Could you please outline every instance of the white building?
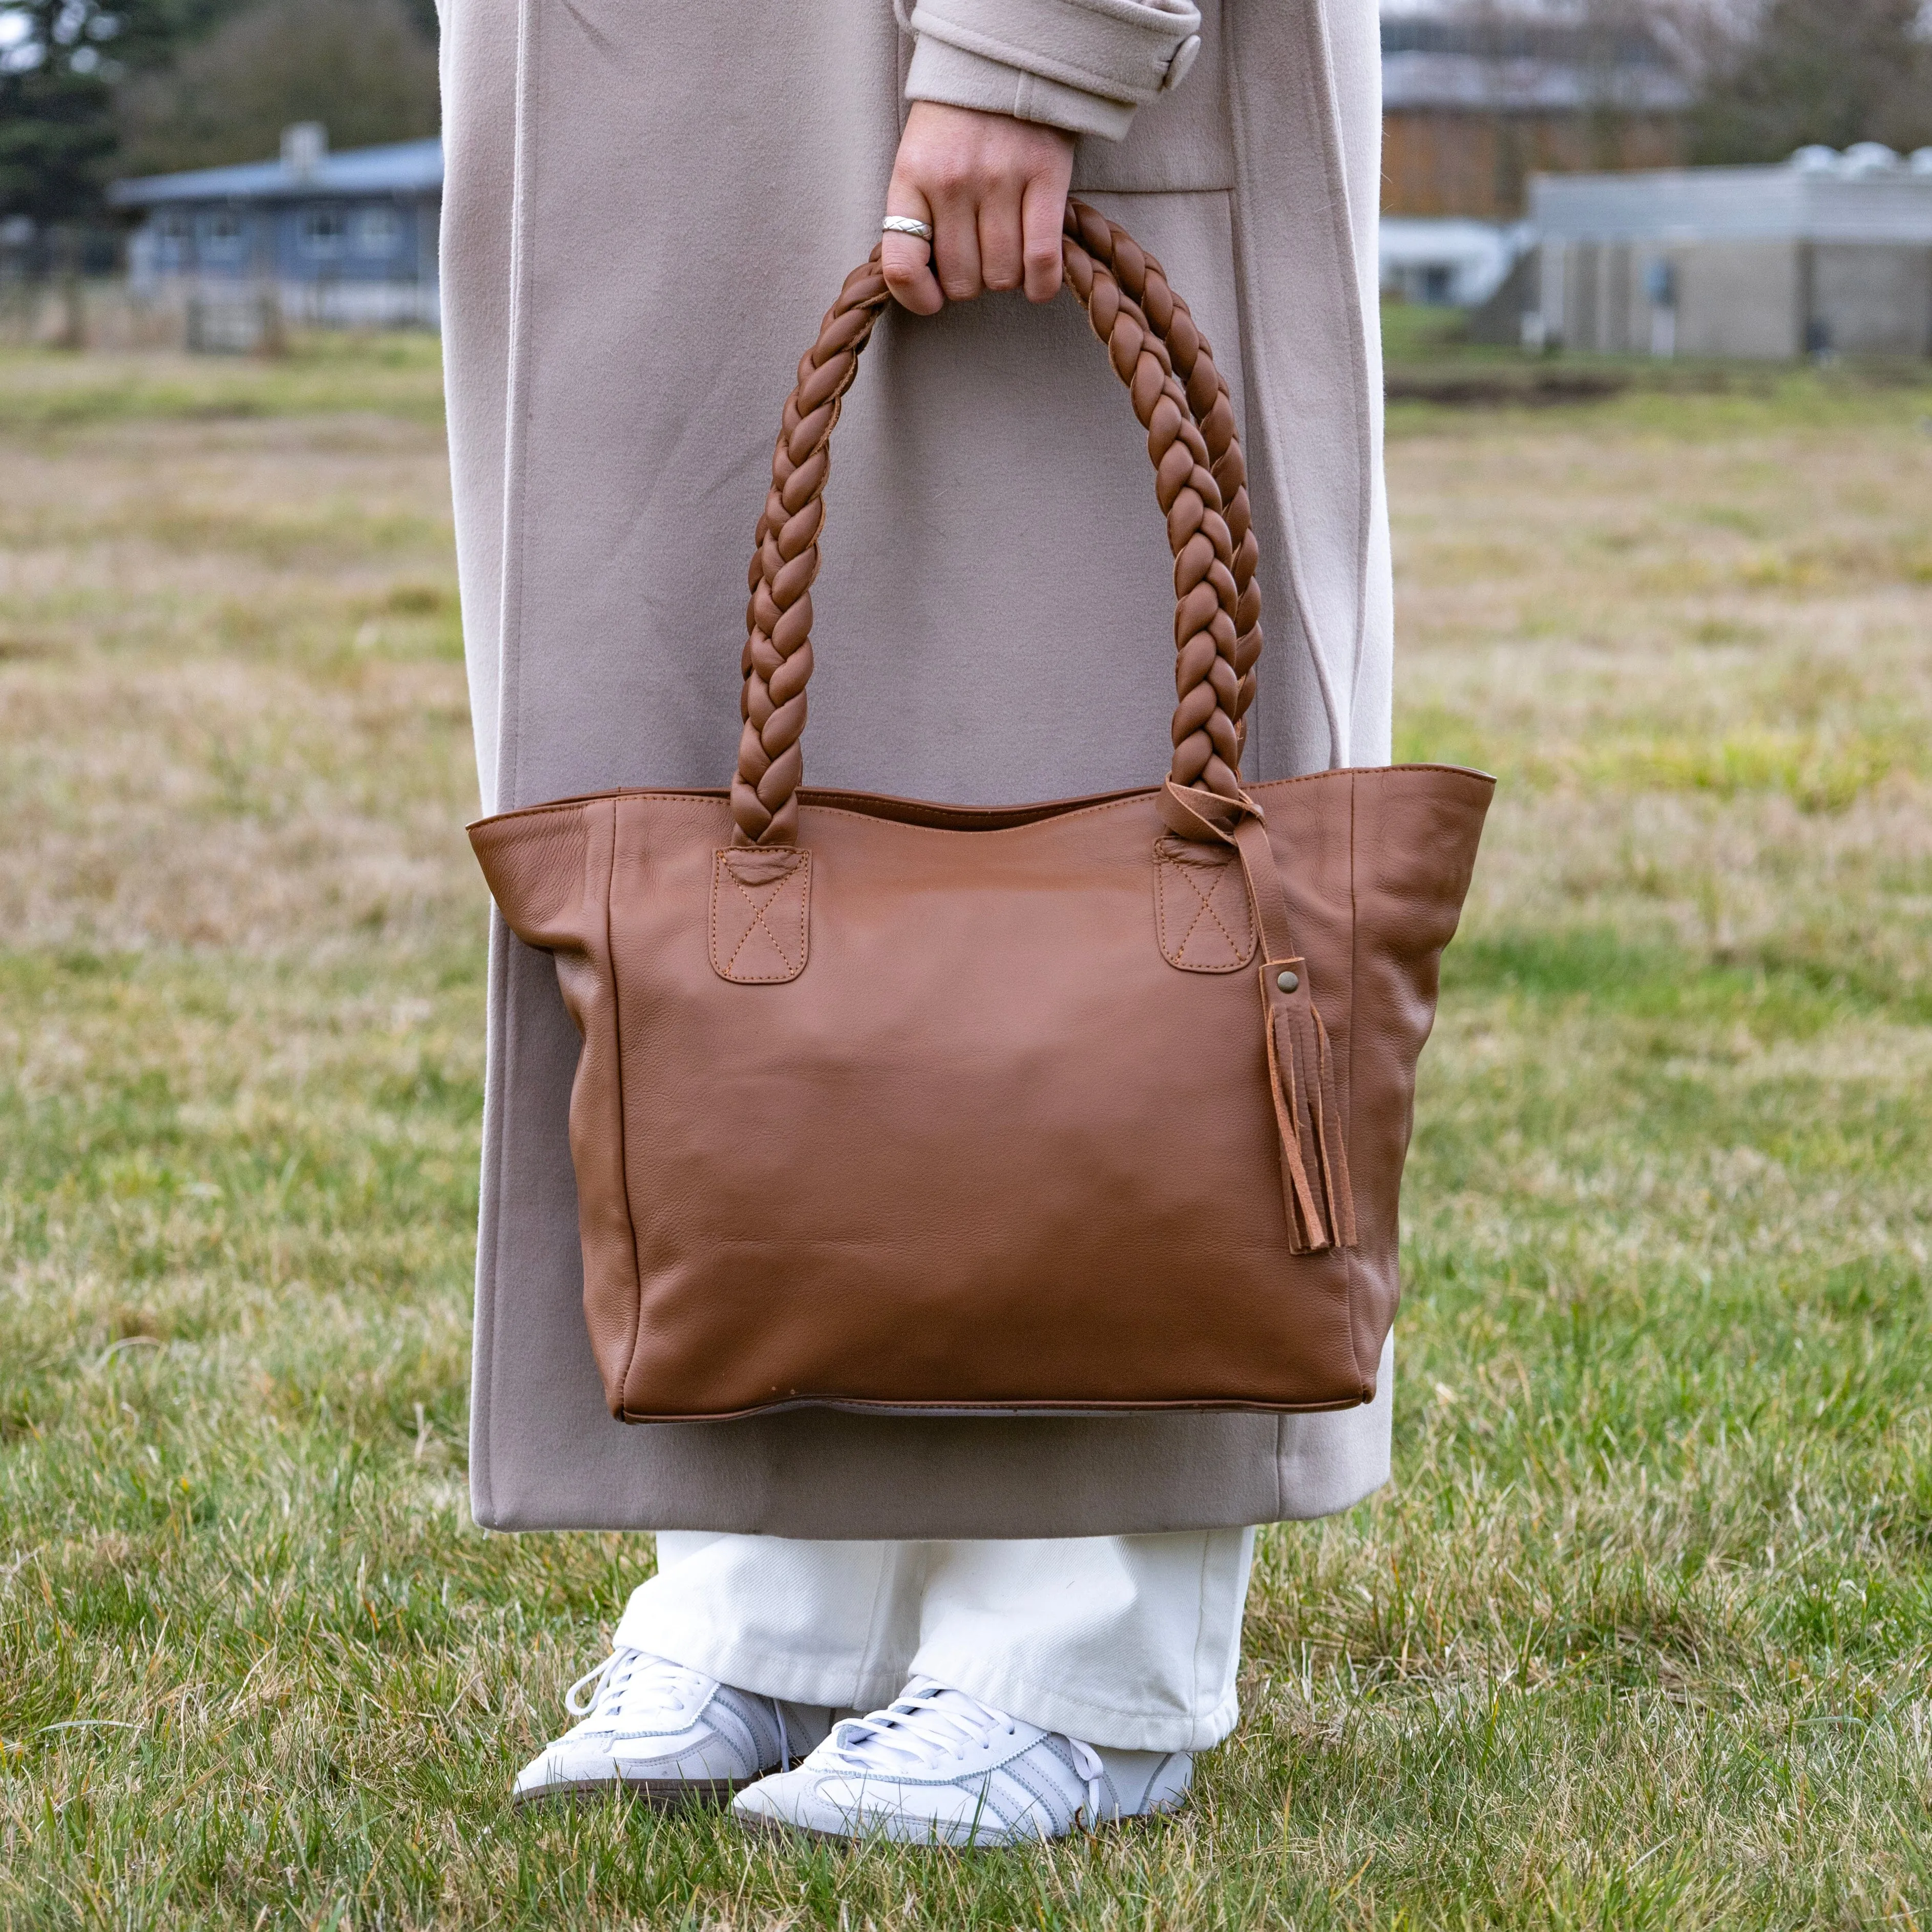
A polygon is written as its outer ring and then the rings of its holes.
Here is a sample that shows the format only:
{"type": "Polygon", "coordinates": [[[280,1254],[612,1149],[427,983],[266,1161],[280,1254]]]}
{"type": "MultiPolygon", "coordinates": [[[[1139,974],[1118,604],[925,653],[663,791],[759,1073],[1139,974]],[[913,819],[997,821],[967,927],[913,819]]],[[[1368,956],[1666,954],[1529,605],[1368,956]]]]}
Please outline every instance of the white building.
{"type": "Polygon", "coordinates": [[[1501,224],[1465,218],[1389,217],[1383,217],[1379,227],[1379,281],[1384,292],[1418,304],[1472,308],[1487,300],[1502,281],[1529,237],[1526,224],[1501,224]]]}
{"type": "Polygon", "coordinates": [[[1845,152],[1806,148],[1780,165],[1537,177],[1532,183],[1530,221],[1538,255],[1522,318],[1523,340],[1591,351],[1785,358],[1810,354],[1932,356],[1932,148],[1904,159],[1872,142],[1845,152]]]}

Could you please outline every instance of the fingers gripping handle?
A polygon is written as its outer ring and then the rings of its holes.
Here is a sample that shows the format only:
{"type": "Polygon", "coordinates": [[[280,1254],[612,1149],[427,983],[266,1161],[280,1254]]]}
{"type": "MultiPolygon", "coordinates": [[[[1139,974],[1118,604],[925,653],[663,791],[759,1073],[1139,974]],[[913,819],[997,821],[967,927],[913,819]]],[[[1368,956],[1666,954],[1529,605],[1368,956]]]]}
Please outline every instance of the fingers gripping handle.
{"type": "MultiPolygon", "coordinates": [[[[1118,226],[1077,200],[1069,202],[1063,246],[1066,280],[1084,308],[1144,427],[1174,562],[1177,705],[1173,719],[1172,782],[1232,798],[1240,796],[1239,764],[1262,638],[1245,470],[1227,384],[1185,304],[1171,289],[1159,264],[1118,226]]],[[[818,572],[830,436],[864,348],[890,298],[876,253],[849,275],[799,368],[797,386],[787,402],[751,566],[738,769],[730,790],[735,843],[772,845],[796,842],[806,687],[812,669],[810,588],[818,572]]]]}

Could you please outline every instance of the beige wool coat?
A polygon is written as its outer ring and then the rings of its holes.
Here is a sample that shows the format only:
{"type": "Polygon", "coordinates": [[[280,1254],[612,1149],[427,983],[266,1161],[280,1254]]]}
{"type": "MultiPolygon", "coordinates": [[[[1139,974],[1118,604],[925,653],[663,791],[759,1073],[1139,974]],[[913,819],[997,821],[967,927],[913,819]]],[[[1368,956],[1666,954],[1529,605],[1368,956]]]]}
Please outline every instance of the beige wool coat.
{"type": "MultiPolygon", "coordinates": [[[[484,811],[617,786],[724,784],[733,768],[747,562],[783,400],[824,308],[874,242],[908,92],[1082,129],[1074,185],[1159,256],[1214,345],[1244,424],[1268,635],[1245,769],[1258,778],[1388,758],[1392,618],[1382,472],[1375,239],[1379,163],[1378,34],[1374,1],[1046,0],[445,0],[444,326],[461,589],[484,811]]],[[[1141,432],[1076,305],[1005,296],[882,323],[833,441],[806,780],[962,802],[1011,802],[1160,782],[1172,692],[1170,563],[1141,432]]],[[[804,1410],[719,1424],[625,1426],[609,1418],[585,1334],[566,1109],[578,1046],[547,956],[526,950],[493,921],[471,1472],[476,1518],[496,1528],[685,1528],[820,1538],[1067,1536],[1244,1524],[1344,1508],[1387,1478],[1391,1360],[1372,1406],[1346,1413],[939,1419],[804,1410]]]]}

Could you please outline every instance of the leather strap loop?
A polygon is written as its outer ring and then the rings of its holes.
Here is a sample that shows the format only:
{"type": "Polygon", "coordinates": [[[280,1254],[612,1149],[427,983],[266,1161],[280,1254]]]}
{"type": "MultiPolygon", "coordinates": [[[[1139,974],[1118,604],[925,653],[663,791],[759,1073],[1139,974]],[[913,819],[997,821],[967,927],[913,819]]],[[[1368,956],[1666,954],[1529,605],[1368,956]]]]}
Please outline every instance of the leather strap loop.
{"type": "Polygon", "coordinates": [[[1178,836],[1202,842],[1214,842],[1235,849],[1240,857],[1265,959],[1286,958],[1296,952],[1291,934],[1286,897],[1263,829],[1264,814],[1259,806],[1244,794],[1232,800],[1203,789],[1180,787],[1170,778],[1163,788],[1157,803],[1163,823],[1178,836]]]}
{"type": "MultiPolygon", "coordinates": [[[[1262,640],[1255,570],[1258,555],[1230,394],[1208,343],[1156,262],[1118,225],[1082,202],[1069,200],[1063,242],[1066,280],[1082,304],[1144,428],[1174,563],[1176,680],[1170,784],[1244,802],[1238,771],[1262,640]]],[[[774,452],[772,477],[748,575],[748,638],[741,660],[742,732],[730,800],[737,844],[795,843],[806,689],[812,668],[810,588],[818,572],[830,436],[863,350],[890,298],[876,251],[848,278],[800,366],[774,452]]],[[[1220,837],[1191,824],[1184,836],[1220,837]]]]}

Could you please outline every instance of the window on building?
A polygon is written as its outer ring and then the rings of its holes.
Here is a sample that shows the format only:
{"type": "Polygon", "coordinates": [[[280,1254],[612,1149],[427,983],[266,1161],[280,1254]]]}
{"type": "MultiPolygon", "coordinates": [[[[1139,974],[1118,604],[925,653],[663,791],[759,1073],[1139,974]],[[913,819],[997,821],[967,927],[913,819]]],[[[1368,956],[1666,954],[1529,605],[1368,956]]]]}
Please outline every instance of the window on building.
{"type": "Polygon", "coordinates": [[[341,211],[330,207],[304,210],[298,220],[298,232],[300,247],[304,254],[313,257],[329,257],[340,254],[344,240],[344,222],[341,211]]]}
{"type": "Polygon", "coordinates": [[[359,256],[376,257],[393,254],[400,238],[401,225],[398,210],[388,205],[376,205],[358,209],[353,218],[351,231],[352,250],[359,256]]]}
{"type": "Polygon", "coordinates": [[[243,250],[244,226],[240,212],[230,208],[220,208],[211,212],[206,219],[203,232],[204,247],[211,260],[230,260],[238,258],[243,250]]]}
{"type": "Polygon", "coordinates": [[[158,225],[160,235],[166,241],[178,243],[187,240],[190,232],[189,218],[184,212],[176,210],[166,212],[160,216],[158,225]]]}

